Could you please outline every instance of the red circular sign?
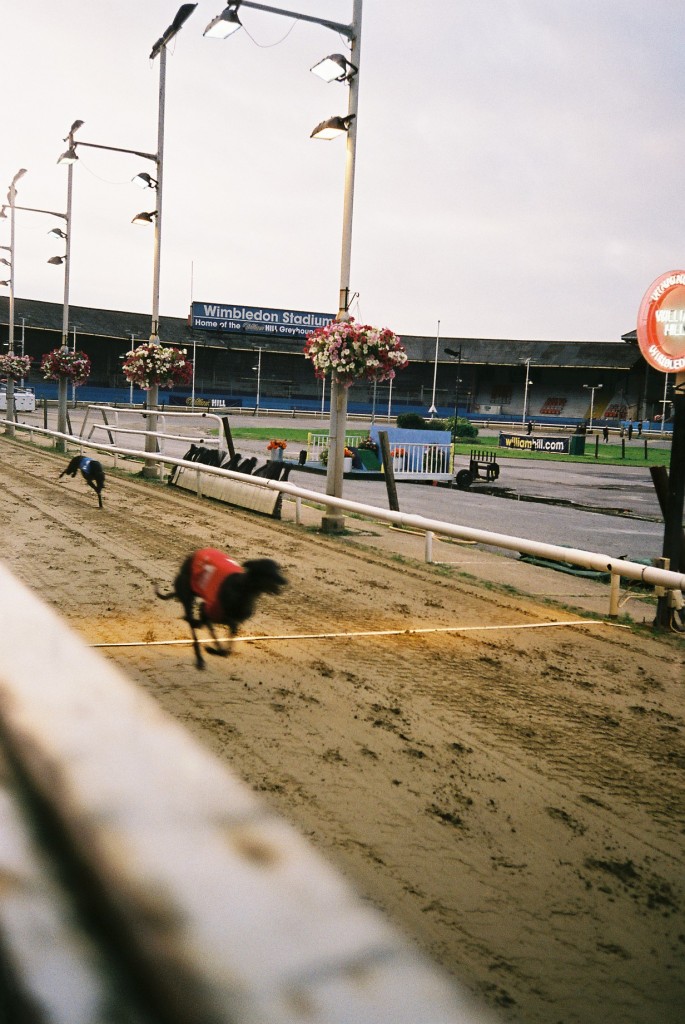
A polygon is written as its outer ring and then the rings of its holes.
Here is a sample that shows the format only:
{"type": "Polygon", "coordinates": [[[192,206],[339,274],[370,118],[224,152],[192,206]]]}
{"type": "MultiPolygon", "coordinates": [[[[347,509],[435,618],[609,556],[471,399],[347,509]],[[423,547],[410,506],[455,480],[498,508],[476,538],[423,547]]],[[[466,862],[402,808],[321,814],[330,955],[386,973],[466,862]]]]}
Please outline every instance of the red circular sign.
{"type": "Polygon", "coordinates": [[[643,298],[638,315],[637,336],[641,352],[647,362],[656,369],[666,373],[685,370],[685,271],[677,270],[663,274],[652,283],[643,298]]]}

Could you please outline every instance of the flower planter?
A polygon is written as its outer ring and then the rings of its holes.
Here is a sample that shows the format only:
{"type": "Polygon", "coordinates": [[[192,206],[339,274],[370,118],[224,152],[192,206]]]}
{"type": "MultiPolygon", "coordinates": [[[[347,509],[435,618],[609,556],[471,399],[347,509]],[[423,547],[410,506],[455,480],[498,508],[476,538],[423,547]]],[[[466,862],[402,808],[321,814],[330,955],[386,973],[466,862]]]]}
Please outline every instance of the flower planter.
{"type": "Polygon", "coordinates": [[[284,457],[282,448],[276,448],[271,450],[271,460],[274,461],[282,462],[284,457]]]}
{"type": "Polygon", "coordinates": [[[350,472],[352,469],[352,461],[353,461],[351,457],[345,457],[343,460],[343,472],[346,473],[350,472]]]}

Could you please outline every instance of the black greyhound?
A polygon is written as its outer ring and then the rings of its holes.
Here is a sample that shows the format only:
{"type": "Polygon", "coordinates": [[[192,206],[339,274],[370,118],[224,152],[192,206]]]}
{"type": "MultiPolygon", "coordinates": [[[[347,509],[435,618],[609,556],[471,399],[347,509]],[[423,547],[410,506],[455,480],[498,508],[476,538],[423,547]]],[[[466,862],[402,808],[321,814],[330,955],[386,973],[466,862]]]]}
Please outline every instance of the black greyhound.
{"type": "Polygon", "coordinates": [[[87,484],[96,492],[98,498],[99,508],[103,507],[101,492],[105,484],[105,476],[103,468],[100,462],[85,456],[75,456],[60,474],[58,479],[66,474],[74,478],[79,470],[87,484]]]}
{"type": "Polygon", "coordinates": [[[196,631],[197,627],[207,627],[216,645],[207,649],[208,653],[225,656],[231,651],[220,647],[213,624],[227,625],[234,636],[240,624],[254,614],[257,598],[264,593],[278,595],[287,582],[277,563],[270,559],[247,560],[242,566],[217,549],[207,548],[192,552],[183,562],[173,582],[173,589],[166,594],[155,588],[156,595],[163,600],[177,599],[183,606],[185,620],[190,627],[198,670],[205,667],[196,631]],[[197,617],[193,614],[196,601],[200,602],[197,617]]]}

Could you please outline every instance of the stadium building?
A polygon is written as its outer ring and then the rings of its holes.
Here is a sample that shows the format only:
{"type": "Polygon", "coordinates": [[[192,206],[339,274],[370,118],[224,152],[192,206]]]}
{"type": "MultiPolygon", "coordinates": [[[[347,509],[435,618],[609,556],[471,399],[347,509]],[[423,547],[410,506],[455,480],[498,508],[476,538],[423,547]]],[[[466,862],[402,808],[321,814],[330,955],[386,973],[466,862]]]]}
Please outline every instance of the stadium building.
{"type": "MultiPolygon", "coordinates": [[[[439,338],[424,336],[402,336],[410,362],[390,385],[356,384],[349,393],[349,410],[354,413],[398,414],[409,410],[427,415],[434,403],[438,416],[467,415],[473,419],[516,420],[524,416],[538,422],[566,424],[588,420],[592,402],[593,422],[617,423],[625,418],[659,421],[664,407],[664,375],[649,368],[638,349],[635,330],[612,342],[535,341],[473,338],[439,338]]],[[[328,394],[303,355],[306,333],[331,315],[194,303],[188,318],[160,317],[160,342],[184,348],[195,361],[195,398],[217,406],[312,411],[328,408],[328,394]]],[[[126,383],[121,367],[123,354],[149,338],[150,316],[145,314],[70,306],[70,346],[86,352],[92,361],[91,378],[77,393],[78,401],[143,402],[146,394],[126,383]]],[[[56,398],[56,384],[44,381],[38,367],[43,353],[61,345],[63,305],[19,298],[14,302],[15,350],[31,356],[35,362],[27,383],[39,397],[56,398]]],[[[192,389],[159,392],[162,403],[187,404],[192,389]]],[[[7,351],[9,302],[0,297],[0,338],[7,351]]]]}

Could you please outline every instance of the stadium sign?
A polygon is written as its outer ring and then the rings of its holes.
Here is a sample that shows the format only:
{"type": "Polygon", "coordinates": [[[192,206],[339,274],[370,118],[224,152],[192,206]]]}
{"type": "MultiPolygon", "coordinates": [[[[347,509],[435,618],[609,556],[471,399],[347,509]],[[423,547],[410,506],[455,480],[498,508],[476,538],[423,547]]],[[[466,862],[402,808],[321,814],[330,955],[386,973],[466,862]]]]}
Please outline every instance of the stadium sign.
{"type": "Polygon", "coordinates": [[[276,336],[303,337],[318,327],[322,327],[334,319],[334,314],[327,314],[247,306],[235,304],[224,305],[212,303],[193,302],[191,310],[191,325],[192,329],[255,333],[276,336]]]}
{"type": "Polygon", "coordinates": [[[685,371],[685,271],[678,270],[663,274],[655,280],[645,294],[638,313],[637,336],[640,349],[647,363],[654,368],[665,373],[685,371]]]}

